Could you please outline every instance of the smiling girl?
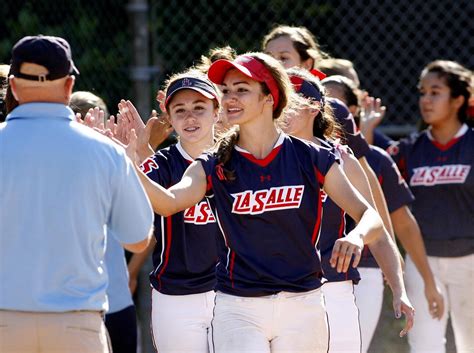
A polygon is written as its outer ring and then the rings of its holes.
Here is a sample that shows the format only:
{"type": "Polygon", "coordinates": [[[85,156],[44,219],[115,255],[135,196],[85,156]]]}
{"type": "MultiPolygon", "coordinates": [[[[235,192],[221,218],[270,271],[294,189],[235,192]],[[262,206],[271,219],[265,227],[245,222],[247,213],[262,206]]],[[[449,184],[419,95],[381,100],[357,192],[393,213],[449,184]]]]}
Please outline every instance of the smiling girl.
{"type": "Polygon", "coordinates": [[[201,200],[207,192],[216,210],[215,216],[223,236],[226,252],[219,252],[219,261],[216,269],[217,291],[213,323],[213,344],[216,352],[266,352],[297,351],[326,352],[328,336],[320,289],[321,283],[321,263],[316,249],[321,221],[321,188],[359,223],[346,237],[336,242],[330,262],[338,271],[347,272],[352,256],[357,266],[363,244],[378,239],[383,230],[381,219],[348,182],[331,150],[286,135],[274,125],[286,106],[291,89],[291,84],[283,68],[275,59],[259,52],[238,56],[234,61],[218,60],[210,67],[208,77],[222,88],[222,107],[230,123],[239,125],[219,141],[214,151],[204,154],[191,164],[178,183],[166,189],[141,174],[142,180],[156,212],[166,217],[194,205],[201,200]]]}
{"type": "MultiPolygon", "coordinates": [[[[214,304],[215,269],[217,256],[218,227],[210,208],[204,196],[187,206],[185,210],[166,217],[155,215],[155,237],[156,243],[153,253],[154,270],[149,276],[153,288],[152,297],[152,327],[155,346],[160,353],[173,352],[209,352],[209,335],[214,304]]],[[[161,150],[142,164],[142,170],[151,180],[164,187],[169,187],[179,182],[188,166],[204,151],[214,144],[214,125],[218,117],[219,99],[215,86],[199,71],[189,70],[183,73],[172,76],[166,84],[163,106],[167,113],[169,122],[180,138],[177,144],[161,150]]]]}

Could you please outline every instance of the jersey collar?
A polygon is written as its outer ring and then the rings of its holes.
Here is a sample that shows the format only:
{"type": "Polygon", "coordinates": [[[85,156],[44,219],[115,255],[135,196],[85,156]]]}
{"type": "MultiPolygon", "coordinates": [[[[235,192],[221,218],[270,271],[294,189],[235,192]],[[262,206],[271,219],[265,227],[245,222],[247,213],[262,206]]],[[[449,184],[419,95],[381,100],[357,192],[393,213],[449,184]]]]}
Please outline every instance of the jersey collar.
{"type": "Polygon", "coordinates": [[[273,147],[272,151],[264,158],[263,159],[259,159],[255,157],[248,151],[236,145],[234,146],[235,150],[241,154],[243,156],[252,162],[260,166],[265,167],[273,161],[273,160],[276,156],[281,148],[283,143],[285,139],[285,134],[281,132],[276,142],[273,147]]]}
{"type": "Polygon", "coordinates": [[[184,149],[181,144],[179,140],[178,143],[177,142],[176,147],[177,149],[184,159],[185,159],[190,163],[192,163],[194,160],[184,149]]]}
{"type": "Polygon", "coordinates": [[[448,142],[446,144],[442,144],[435,140],[431,132],[431,127],[426,130],[428,139],[439,149],[443,151],[447,150],[448,149],[452,146],[469,130],[468,126],[464,123],[460,128],[453,138],[448,142]]]}

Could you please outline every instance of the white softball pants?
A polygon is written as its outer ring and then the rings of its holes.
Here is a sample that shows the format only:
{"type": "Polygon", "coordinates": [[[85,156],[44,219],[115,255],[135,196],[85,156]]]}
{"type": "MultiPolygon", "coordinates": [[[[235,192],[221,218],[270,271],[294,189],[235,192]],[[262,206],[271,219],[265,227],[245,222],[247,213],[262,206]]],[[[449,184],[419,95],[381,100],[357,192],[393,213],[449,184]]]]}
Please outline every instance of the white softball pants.
{"type": "Polygon", "coordinates": [[[440,321],[432,318],[429,312],[428,305],[424,293],[424,283],[412,260],[407,255],[405,276],[408,296],[416,311],[414,326],[408,335],[408,339],[412,353],[445,353],[446,338],[445,338],[448,315],[450,315],[454,333],[457,353],[474,353],[474,304],[473,300],[474,292],[474,254],[466,256],[450,258],[428,256],[428,260],[438,286],[441,290],[445,300],[445,311],[440,321]]]}
{"type": "Polygon", "coordinates": [[[326,310],[328,318],[329,336],[329,353],[359,353],[361,348],[361,335],[359,323],[359,311],[355,301],[354,288],[353,282],[348,280],[340,282],[327,282],[323,284],[322,288],[326,310]]]}
{"type": "Polygon", "coordinates": [[[383,302],[383,298],[384,286],[382,272],[379,268],[357,267],[361,277],[361,280],[358,284],[354,286],[357,306],[359,309],[359,319],[361,331],[362,345],[361,353],[366,353],[368,350],[379,320],[383,302]]]}
{"type": "Polygon", "coordinates": [[[152,328],[154,341],[156,349],[161,353],[208,353],[210,349],[209,345],[211,325],[213,313],[215,295],[214,291],[197,294],[185,295],[165,295],[153,289],[152,294],[152,328]]]}
{"type": "Polygon", "coordinates": [[[279,352],[308,353],[326,353],[328,345],[328,335],[326,317],[321,290],[317,289],[312,291],[300,293],[281,292],[275,295],[260,297],[244,297],[234,296],[218,292],[216,298],[215,314],[213,321],[213,345],[216,353],[275,353],[279,352]]]}

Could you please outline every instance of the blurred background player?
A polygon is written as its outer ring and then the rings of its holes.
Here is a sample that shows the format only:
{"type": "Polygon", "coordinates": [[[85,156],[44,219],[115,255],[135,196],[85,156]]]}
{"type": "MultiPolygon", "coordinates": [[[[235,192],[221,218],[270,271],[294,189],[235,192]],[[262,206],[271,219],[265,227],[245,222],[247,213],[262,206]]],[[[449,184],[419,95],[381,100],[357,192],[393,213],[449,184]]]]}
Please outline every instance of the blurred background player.
{"type": "Polygon", "coordinates": [[[458,63],[450,61],[439,60],[430,63],[424,68],[420,76],[419,85],[420,94],[419,105],[423,121],[428,125],[427,129],[390,147],[388,151],[393,156],[415,197],[412,207],[412,211],[421,229],[428,256],[428,261],[445,300],[445,305],[441,320],[436,320],[443,308],[433,305],[427,306],[424,302],[422,280],[411,257],[407,255],[406,268],[407,289],[417,308],[417,324],[408,338],[412,352],[445,352],[445,334],[448,316],[450,316],[455,338],[457,352],[468,352],[474,350],[474,310],[472,298],[472,291],[474,284],[474,170],[474,130],[467,125],[473,120],[469,113],[469,101],[472,96],[472,72],[458,63]]]}
{"type": "MultiPolygon", "coordinates": [[[[354,295],[354,284],[358,283],[361,277],[356,269],[352,268],[345,273],[339,273],[329,265],[329,260],[334,244],[337,239],[346,235],[353,227],[351,222],[346,222],[345,213],[328,197],[323,197],[323,218],[319,248],[321,252],[323,275],[327,281],[322,286],[328,318],[330,335],[329,352],[359,351],[361,346],[361,339],[359,323],[359,312],[354,295]]],[[[305,70],[293,68],[288,70],[288,72],[296,92],[300,95],[303,102],[297,101],[286,114],[287,120],[286,130],[293,135],[319,144],[330,143],[336,146],[341,158],[343,168],[350,181],[360,192],[367,201],[373,204],[372,196],[364,173],[358,162],[348,151],[346,146],[340,145],[337,141],[341,134],[335,123],[330,106],[323,87],[318,79],[305,70]]],[[[396,260],[397,252],[392,249],[382,249],[381,245],[370,244],[371,248],[378,254],[378,260],[385,269],[390,283],[392,278],[392,269],[386,267],[387,251],[391,252],[396,260]]]]}
{"type": "MultiPolygon", "coordinates": [[[[376,174],[383,190],[394,229],[395,234],[407,252],[413,259],[417,269],[423,278],[425,296],[429,306],[443,307],[443,298],[437,287],[426,257],[426,252],[419,227],[409,208],[414,198],[406,183],[401,176],[397,166],[386,152],[379,148],[371,145],[370,152],[367,157],[369,164],[376,174]]],[[[362,340],[362,352],[367,352],[378,322],[383,303],[383,280],[381,272],[369,249],[365,248],[358,268],[363,280],[354,288],[360,313],[362,340]]],[[[336,75],[325,78],[322,82],[330,95],[345,102],[359,123],[359,93],[354,84],[349,78],[336,75]]],[[[440,318],[442,313],[438,312],[436,317],[440,318]]]]}

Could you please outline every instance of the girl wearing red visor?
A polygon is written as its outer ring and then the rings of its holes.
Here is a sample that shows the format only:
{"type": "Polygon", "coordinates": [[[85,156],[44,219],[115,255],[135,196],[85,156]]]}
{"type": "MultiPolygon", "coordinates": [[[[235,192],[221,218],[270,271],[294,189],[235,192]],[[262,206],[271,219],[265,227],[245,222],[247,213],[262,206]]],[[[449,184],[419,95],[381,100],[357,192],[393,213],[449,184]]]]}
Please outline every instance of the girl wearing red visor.
{"type": "Polygon", "coordinates": [[[336,241],[330,262],[338,272],[346,272],[353,257],[353,267],[357,265],[364,244],[378,238],[383,232],[382,222],[377,214],[350,184],[339,166],[337,158],[331,149],[302,141],[284,134],[275,125],[287,104],[291,89],[291,84],[284,69],[275,59],[259,52],[238,56],[234,61],[218,60],[209,68],[208,77],[222,88],[222,107],[230,123],[238,125],[220,140],[212,151],[197,158],[188,168],[180,182],[167,189],[153,182],[142,173],[141,177],[156,212],[164,216],[171,215],[195,204],[207,194],[215,209],[215,216],[226,246],[219,253],[219,261],[216,268],[217,292],[214,311],[212,343],[215,352],[326,352],[328,343],[326,317],[320,291],[322,272],[317,246],[321,222],[321,188],[359,224],[345,237],[336,241]]]}

